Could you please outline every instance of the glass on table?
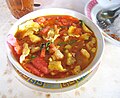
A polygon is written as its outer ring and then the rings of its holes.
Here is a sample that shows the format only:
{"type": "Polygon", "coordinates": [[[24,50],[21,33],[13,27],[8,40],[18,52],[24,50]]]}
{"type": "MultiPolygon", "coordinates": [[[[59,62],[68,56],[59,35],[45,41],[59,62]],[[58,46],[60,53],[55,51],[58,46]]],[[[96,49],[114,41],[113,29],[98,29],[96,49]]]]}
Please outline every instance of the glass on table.
{"type": "Polygon", "coordinates": [[[13,16],[18,19],[28,13],[33,11],[34,1],[35,0],[6,0],[8,7],[10,10],[13,16]]]}

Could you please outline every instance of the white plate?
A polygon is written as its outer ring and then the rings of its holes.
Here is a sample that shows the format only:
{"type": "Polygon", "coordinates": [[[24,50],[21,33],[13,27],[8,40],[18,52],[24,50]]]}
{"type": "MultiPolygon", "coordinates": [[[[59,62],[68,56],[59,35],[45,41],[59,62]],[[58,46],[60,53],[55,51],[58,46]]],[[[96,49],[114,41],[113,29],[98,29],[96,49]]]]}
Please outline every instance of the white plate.
{"type": "Polygon", "coordinates": [[[102,9],[103,9],[98,3],[96,0],[90,0],[86,5],[84,11],[86,16],[90,19],[98,26],[101,31],[102,33],[103,31],[103,34],[106,40],[115,45],[120,46],[120,41],[117,40],[108,35],[109,34],[115,34],[115,33],[111,28],[113,27],[109,28],[108,27],[108,31],[105,31],[102,29],[97,25],[97,21],[96,16],[98,12],[102,9]]]}

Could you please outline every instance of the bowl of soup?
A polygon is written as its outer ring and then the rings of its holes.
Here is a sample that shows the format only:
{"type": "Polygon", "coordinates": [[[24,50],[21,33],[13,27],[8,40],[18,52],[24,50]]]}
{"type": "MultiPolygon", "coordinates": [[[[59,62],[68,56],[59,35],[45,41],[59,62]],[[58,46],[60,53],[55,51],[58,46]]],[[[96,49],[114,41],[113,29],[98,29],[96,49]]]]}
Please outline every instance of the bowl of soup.
{"type": "Polygon", "coordinates": [[[17,21],[12,27],[9,32],[7,36],[7,54],[10,61],[15,69],[24,75],[33,79],[36,80],[48,83],[62,83],[74,80],[81,78],[85,76],[94,70],[98,65],[100,63],[103,52],[104,46],[104,42],[103,37],[100,31],[94,23],[86,17],[80,13],[72,10],[59,8],[51,8],[47,9],[43,9],[32,12],[24,16],[17,21]]]}

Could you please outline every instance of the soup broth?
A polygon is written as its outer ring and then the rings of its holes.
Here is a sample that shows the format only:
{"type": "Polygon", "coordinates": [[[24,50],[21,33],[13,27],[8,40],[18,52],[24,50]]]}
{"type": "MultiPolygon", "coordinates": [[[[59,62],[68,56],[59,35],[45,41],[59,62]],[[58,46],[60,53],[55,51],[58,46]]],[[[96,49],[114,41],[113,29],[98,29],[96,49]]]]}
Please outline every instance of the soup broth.
{"type": "Polygon", "coordinates": [[[91,63],[95,56],[97,49],[97,40],[94,34],[95,32],[92,31],[83,21],[71,16],[65,15],[51,15],[47,16],[41,16],[34,19],[28,20],[18,26],[18,30],[14,36],[10,36],[10,40],[11,39],[15,41],[8,40],[13,49],[12,51],[15,57],[22,67],[27,71],[31,73],[40,77],[51,78],[63,78],[78,74],[86,68],[91,63]]]}

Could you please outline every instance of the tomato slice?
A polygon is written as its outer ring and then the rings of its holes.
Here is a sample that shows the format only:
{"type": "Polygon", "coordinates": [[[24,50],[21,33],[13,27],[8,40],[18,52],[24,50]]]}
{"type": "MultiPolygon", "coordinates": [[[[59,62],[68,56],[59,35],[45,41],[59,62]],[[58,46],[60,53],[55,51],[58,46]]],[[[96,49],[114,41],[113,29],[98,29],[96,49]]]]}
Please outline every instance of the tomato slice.
{"type": "Polygon", "coordinates": [[[38,76],[41,76],[41,78],[44,74],[34,67],[32,64],[28,63],[23,66],[24,68],[25,66],[25,69],[34,74],[38,76]]]}
{"type": "Polygon", "coordinates": [[[48,65],[44,59],[40,57],[36,57],[36,58],[32,60],[32,62],[33,66],[34,66],[39,70],[45,74],[48,74],[49,73],[48,66],[48,65]]]}

